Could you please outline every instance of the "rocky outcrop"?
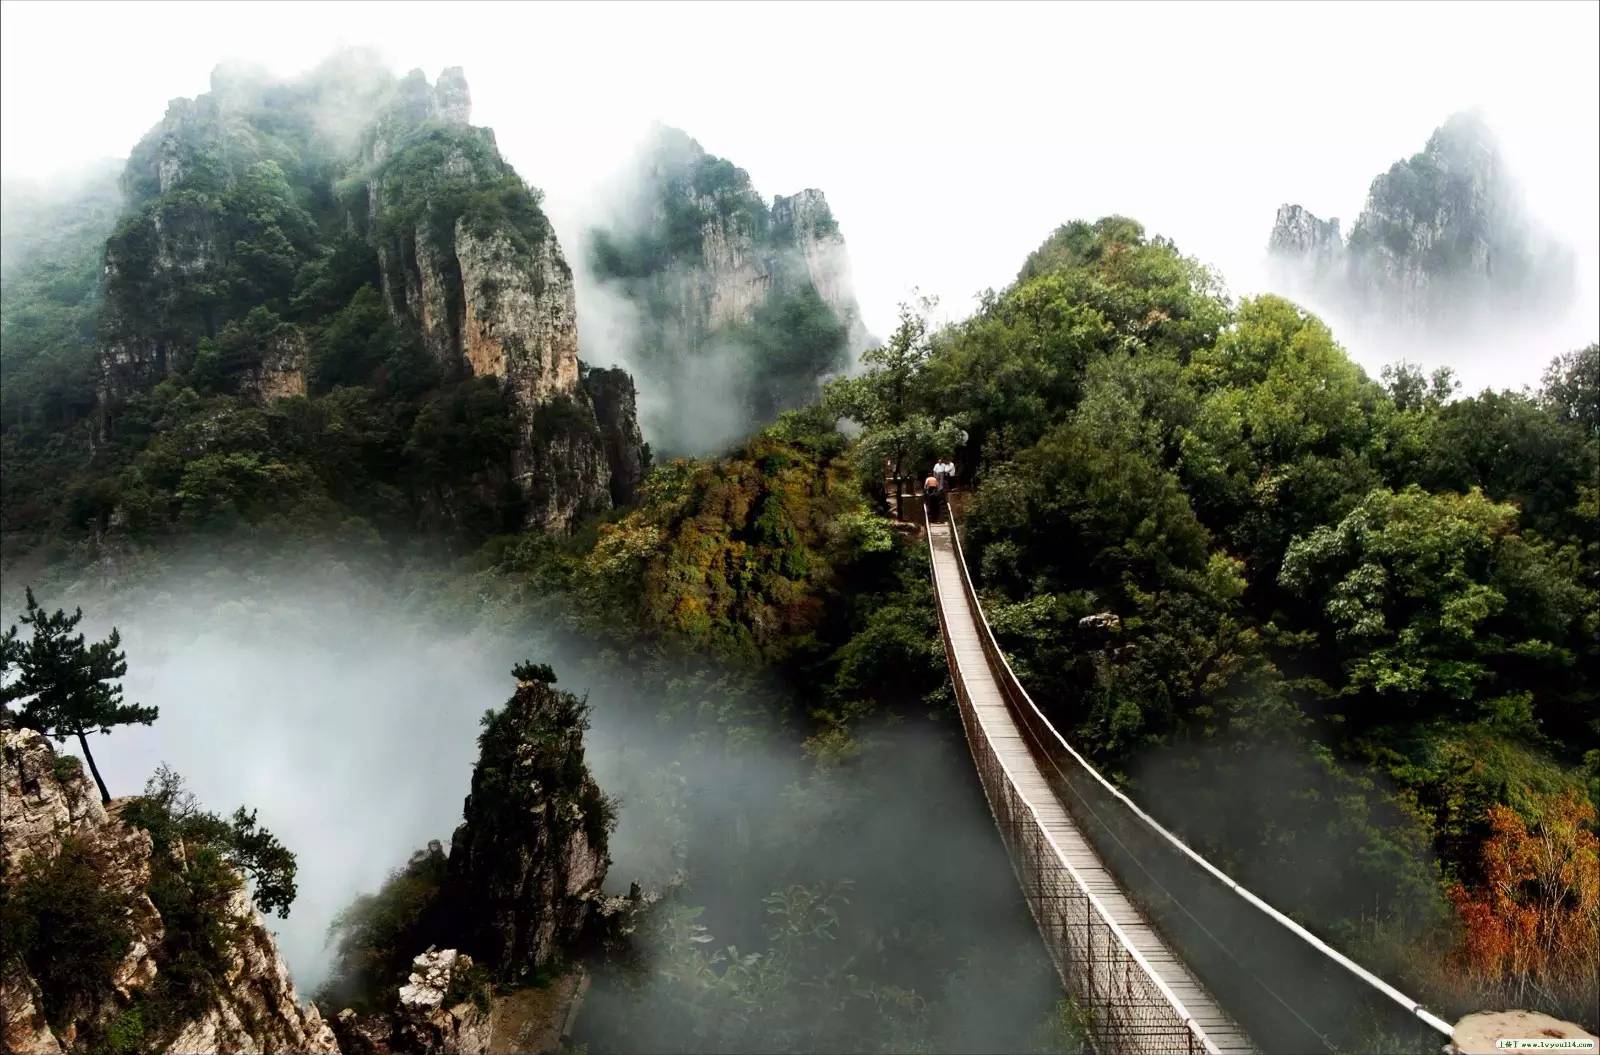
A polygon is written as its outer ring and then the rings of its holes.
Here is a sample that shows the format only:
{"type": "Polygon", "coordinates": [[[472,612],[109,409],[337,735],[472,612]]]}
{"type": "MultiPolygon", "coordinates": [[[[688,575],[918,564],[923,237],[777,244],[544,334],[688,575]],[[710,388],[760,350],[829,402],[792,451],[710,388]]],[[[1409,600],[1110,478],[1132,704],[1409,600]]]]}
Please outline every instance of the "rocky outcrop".
{"type": "Polygon", "coordinates": [[[610,508],[612,472],[602,434],[586,391],[553,397],[536,406],[523,420],[519,442],[513,454],[513,479],[526,500],[527,521],[565,532],[581,520],[610,508]]]}
{"type": "Polygon", "coordinates": [[[1280,207],[1268,246],[1280,280],[1333,306],[1351,308],[1382,321],[1413,327],[1465,329],[1489,318],[1543,311],[1569,301],[1575,289],[1572,252],[1537,227],[1529,216],[1492,135],[1477,114],[1456,114],[1434,133],[1423,151],[1395,165],[1372,181],[1364,209],[1342,244],[1337,220],[1323,221],[1296,204],[1280,207]]]}
{"type": "MultiPolygon", "coordinates": [[[[473,1002],[472,958],[455,950],[429,951],[416,956],[407,984],[399,989],[397,1014],[399,1025],[396,1034],[404,1050],[480,1055],[489,1048],[490,1020],[487,1009],[473,1002]]],[[[480,999],[487,1004],[486,984],[480,982],[480,999]]]]}
{"type": "Polygon", "coordinates": [[[640,193],[645,203],[637,215],[625,219],[603,234],[612,239],[648,238],[664,242],[671,264],[640,277],[666,291],[682,346],[693,352],[725,329],[750,324],[759,309],[775,295],[792,294],[810,286],[847,325],[859,325],[859,308],[855,299],[844,241],[822,191],[810,188],[791,196],[777,196],[768,208],[742,169],[706,153],[699,144],[677,129],[659,128],[645,151],[640,193]]]}
{"type": "MultiPolygon", "coordinates": [[[[445,881],[427,907],[426,940],[449,943],[450,949],[432,946],[414,956],[410,976],[389,995],[352,989],[354,999],[378,1010],[344,1009],[332,1025],[346,1055],[396,1055],[403,1053],[557,1052],[587,981],[582,969],[544,970],[575,955],[581,941],[602,943],[623,939],[655,898],[633,887],[625,898],[601,895],[613,812],[585,765],[583,740],[588,712],[584,700],[555,688],[551,669],[525,663],[516,668],[517,689],[507,704],[487,717],[468,797],[445,864],[445,881]]],[[[437,841],[411,859],[410,872],[443,858],[437,841]]],[[[412,939],[421,945],[424,928],[412,927],[412,939]]]]}
{"type": "Polygon", "coordinates": [[[275,940],[242,886],[234,891],[228,913],[239,922],[231,942],[229,970],[216,1000],[202,1015],[186,1024],[165,1049],[171,1054],[216,1052],[256,1053],[275,1052],[337,1052],[339,1048],[330,1028],[313,1005],[302,1006],[286,965],[279,956],[275,940]]]}
{"type": "Polygon", "coordinates": [[[869,339],[861,318],[854,291],[848,253],[843,237],[821,190],[808,188],[794,195],[775,197],[772,209],[772,222],[775,240],[778,244],[792,246],[804,265],[805,278],[848,329],[852,357],[865,348],[869,339]]]}
{"type": "Polygon", "coordinates": [[[0,1040],[3,1050],[20,1055],[61,1055],[64,1049],[47,1020],[43,1007],[43,995],[37,983],[21,964],[7,958],[0,961],[0,1040]]]}
{"type": "Polygon", "coordinates": [[[490,720],[481,739],[481,752],[450,852],[447,891],[459,914],[460,945],[473,951],[503,982],[514,982],[530,977],[561,951],[572,947],[591,918],[608,865],[607,844],[610,822],[607,804],[583,762],[584,702],[534,674],[520,682],[510,702],[490,720]]]}
{"type": "Polygon", "coordinates": [[[451,123],[464,125],[469,123],[471,114],[471,96],[462,67],[449,67],[442,71],[435,85],[434,97],[438,115],[441,120],[451,123]]]}
{"type": "Polygon", "coordinates": [[[485,980],[474,972],[471,957],[457,950],[428,950],[416,956],[407,983],[399,988],[394,1008],[386,1012],[361,1014],[347,1008],[334,1018],[333,1028],[345,1055],[481,1055],[490,1050],[492,1023],[489,992],[485,980]]]}
{"type": "Polygon", "coordinates": [[[526,501],[528,523],[566,532],[584,517],[611,507],[614,494],[632,490],[626,484],[642,457],[640,442],[606,445],[588,393],[580,384],[576,300],[571,270],[534,194],[500,157],[489,131],[468,126],[469,95],[459,69],[444,71],[436,88],[424,94],[419,73],[408,76],[397,112],[387,115],[369,151],[368,213],[362,227],[373,233],[386,300],[398,321],[415,330],[445,377],[479,376],[500,378],[517,409],[522,425],[511,472],[526,501]]]}
{"type": "MultiPolygon", "coordinates": [[[[22,1052],[78,1051],[159,977],[165,925],[149,895],[153,843],[148,833],[120,819],[126,799],[106,808],[74,759],[56,754],[47,740],[36,732],[0,726],[0,827],[5,883],[15,882],[24,871],[54,859],[71,840],[125,907],[130,944],[95,1000],[75,1002],[53,1022],[45,1022],[43,996],[26,963],[9,962],[0,976],[0,1005],[5,1008],[4,1038],[7,1050],[22,1052]]],[[[302,1006],[272,937],[241,885],[235,891],[228,913],[238,924],[230,944],[231,969],[205,1013],[182,1024],[160,1047],[169,1052],[337,1052],[334,1036],[315,1009],[302,1006]]]]}
{"type": "Polygon", "coordinates": [[[34,731],[0,725],[0,842],[5,882],[13,882],[30,867],[38,868],[56,859],[71,839],[124,910],[130,942],[103,989],[111,998],[101,1001],[74,1001],[55,1022],[41,1029],[42,995],[25,965],[9,967],[4,976],[0,1004],[35,1010],[7,1020],[6,1033],[14,1048],[30,1046],[36,1050],[73,1049],[80,1035],[102,1025],[116,1013],[116,1000],[126,1000],[149,984],[158,973],[153,952],[163,937],[162,921],[148,895],[151,864],[151,840],[146,832],[121,823],[105,806],[75,758],[58,755],[45,737],[34,731]],[[22,1023],[27,1023],[24,1040],[13,1042],[9,1034],[22,1023]]]}
{"type": "Polygon", "coordinates": [[[634,501],[648,466],[648,449],[643,440],[636,410],[637,398],[633,379],[621,369],[586,368],[582,375],[582,385],[593,406],[610,475],[609,486],[613,505],[619,507],[629,505],[634,501]]]}
{"type": "Polygon", "coordinates": [[[103,436],[122,402],[177,373],[199,387],[262,401],[307,394],[307,341],[294,327],[207,361],[207,342],[222,344],[256,310],[295,319],[313,333],[364,280],[376,284],[405,342],[418,341],[446,384],[474,376],[499,378],[523,425],[515,456],[488,475],[514,478],[523,495],[527,525],[568,532],[581,517],[612,507],[614,493],[629,493],[643,451],[606,441],[580,379],[573,276],[534,190],[501,158],[491,130],[471,126],[471,94],[460,68],[445,69],[433,85],[418,69],[398,79],[359,61],[346,69],[334,63],[297,82],[278,83],[257,72],[217,72],[210,93],[171,103],[164,120],[135,147],[122,177],[130,211],[106,244],[103,335],[96,388],[103,436]],[[306,320],[303,296],[327,293],[323,317],[306,320]],[[369,112],[363,134],[348,131],[364,108],[369,112]],[[538,431],[554,420],[569,429],[559,436],[538,431]],[[328,203],[320,217],[303,206],[305,200],[328,203]]]}
{"type": "Polygon", "coordinates": [[[1279,208],[1268,247],[1271,254],[1326,264],[1342,258],[1344,247],[1338,218],[1323,221],[1299,205],[1285,204],[1279,208]]]}
{"type": "Polygon", "coordinates": [[[464,303],[460,346],[473,375],[501,377],[523,406],[533,407],[553,397],[573,394],[578,386],[579,370],[575,294],[571,274],[553,235],[540,240],[528,254],[520,253],[504,231],[476,232],[464,218],[456,223],[455,249],[464,303]]]}
{"type": "Polygon", "coordinates": [[[278,398],[307,395],[306,371],[308,359],[308,347],[304,334],[298,327],[285,326],[264,341],[259,348],[259,362],[243,371],[239,381],[241,394],[260,403],[267,403],[278,398]]]}

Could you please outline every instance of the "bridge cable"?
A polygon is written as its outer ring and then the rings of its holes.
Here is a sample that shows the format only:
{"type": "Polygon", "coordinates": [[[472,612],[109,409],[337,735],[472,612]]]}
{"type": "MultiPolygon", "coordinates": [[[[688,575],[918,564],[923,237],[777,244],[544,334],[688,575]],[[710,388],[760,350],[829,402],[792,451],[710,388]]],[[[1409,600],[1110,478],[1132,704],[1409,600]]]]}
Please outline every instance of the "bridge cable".
{"type": "MultiPolygon", "coordinates": [[[[1015,683],[1032,710],[1060,744],[1087,773],[1159,835],[1245,900],[1340,965],[1399,1004],[1420,1020],[1446,1036],[1453,1036],[1453,1027],[1422,1005],[1336,950],[1304,927],[1239,884],[1168,830],[1111,783],[1061,736],[1021,685],[994,636],[980,603],[976,614],[1011,680],[1015,683]]],[[[955,554],[962,572],[970,585],[970,576],[954,517],[951,513],[948,524],[955,554]]],[[[1052,754],[1040,748],[1048,759],[1052,754]]],[[[1062,779],[1070,783],[1062,772],[1062,779]]]]}
{"type": "MultiPolygon", "coordinates": [[[[1164,884],[1151,873],[1077,788],[1041,744],[1039,748],[1049,765],[1059,774],[1062,781],[1111,840],[1118,846],[1149,882],[1162,892],[1244,975],[1252,980],[1281,1006],[1330,1052],[1338,1051],[1338,1047],[1328,1036],[1307,1020],[1280,994],[1235,956],[1229,947],[1164,884]]],[[[1029,739],[1034,739],[1030,730],[1029,739]]]]}

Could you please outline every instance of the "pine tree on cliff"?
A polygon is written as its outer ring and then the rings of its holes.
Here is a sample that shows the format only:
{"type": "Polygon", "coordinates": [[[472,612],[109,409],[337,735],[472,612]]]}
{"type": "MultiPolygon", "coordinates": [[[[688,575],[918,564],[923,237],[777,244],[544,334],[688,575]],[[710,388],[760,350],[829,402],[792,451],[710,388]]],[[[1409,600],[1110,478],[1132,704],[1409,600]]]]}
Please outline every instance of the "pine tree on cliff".
{"type": "Polygon", "coordinates": [[[158,715],[158,708],[123,702],[119,681],[127,672],[126,657],[120,649],[120,634],[114,627],[107,639],[88,644],[83,634],[72,634],[84,615],[80,608],[69,616],[62,609],[48,614],[37,602],[30,587],[26,593],[26,609],[19,622],[32,630],[31,637],[23,641],[15,624],[0,638],[0,704],[9,710],[12,704],[20,702],[19,723],[61,741],[75,735],[105,803],[110,803],[109,793],[86,741],[88,732],[109,733],[112,727],[124,724],[151,724],[158,715]]]}

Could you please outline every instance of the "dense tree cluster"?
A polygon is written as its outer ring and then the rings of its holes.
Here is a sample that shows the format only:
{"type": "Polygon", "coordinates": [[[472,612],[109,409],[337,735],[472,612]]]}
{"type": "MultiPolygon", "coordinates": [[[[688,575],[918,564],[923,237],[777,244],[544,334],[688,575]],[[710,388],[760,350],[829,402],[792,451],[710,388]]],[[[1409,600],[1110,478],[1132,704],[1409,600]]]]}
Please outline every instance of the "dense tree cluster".
{"type": "Polygon", "coordinates": [[[1484,882],[1483,850],[1497,802],[1537,820],[1536,793],[1594,793],[1600,773],[1600,650],[1594,515],[1600,439],[1593,425],[1597,346],[1557,359],[1541,391],[1457,397],[1447,372],[1428,379],[1404,364],[1374,382],[1351,361],[1319,319],[1273,295],[1231,304],[1209,272],[1123,218],[1065,225],[1031,256],[1014,286],[988,297],[976,316],[939,334],[901,412],[958,420],[970,435],[958,461],[980,482],[968,512],[969,549],[1004,647],[1059,725],[1159,806],[1176,799],[1174,823],[1310,919],[1348,935],[1360,920],[1439,934],[1447,886],[1484,882]],[[1327,867],[1362,877],[1342,894],[1284,880],[1327,867]],[[1308,794],[1257,795],[1261,786],[1309,787],[1308,794]],[[1159,795],[1167,780],[1183,780],[1183,796],[1159,795]],[[1292,832],[1327,832],[1328,840],[1290,840],[1292,832]],[[1251,776],[1253,758],[1279,779],[1251,776]]]}

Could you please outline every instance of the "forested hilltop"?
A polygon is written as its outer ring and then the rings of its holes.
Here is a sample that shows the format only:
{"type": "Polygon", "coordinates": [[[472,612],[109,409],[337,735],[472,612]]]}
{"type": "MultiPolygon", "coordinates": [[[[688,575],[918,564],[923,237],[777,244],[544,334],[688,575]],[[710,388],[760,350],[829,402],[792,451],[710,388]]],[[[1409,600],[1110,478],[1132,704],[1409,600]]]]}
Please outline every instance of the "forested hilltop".
{"type": "MultiPolygon", "coordinates": [[[[1368,378],[1318,318],[1274,295],[1234,301],[1211,270],[1123,216],[1062,225],[964,322],[933,330],[916,303],[852,375],[826,382],[851,327],[808,270],[769,274],[772,298],[745,303],[739,347],[772,398],[745,404],[761,426],[718,456],[650,463],[638,436],[632,378],[577,362],[571,272],[538,198],[469,119],[466,83],[339,62],[289,85],[220,73],[209,95],[178,103],[129,158],[117,217],[79,197],[53,238],[6,264],[1,518],[8,572],[67,591],[90,562],[124,590],[212,618],[258,592],[277,555],[331,577],[334,557],[377,556],[374,580],[290,598],[287,618],[313,627],[330,596],[368,613],[402,611],[429,635],[465,626],[562,649],[562,669],[521,662],[512,699],[486,717],[457,846],[425,848],[337,917],[323,1016],[350,1006],[379,1020],[333,1019],[346,1051],[357,1026],[411,1036],[389,1009],[409,970],[437,970],[447,1032],[584,964],[596,978],[575,1035],[595,1051],[1083,1049],[1078,1011],[1061,997],[965,759],[916,525],[895,521],[882,489],[885,460],[914,475],[952,449],[967,493],[957,513],[986,611],[1019,676],[1059,728],[1130,792],[1231,874],[1445,1015],[1506,1005],[1535,1006],[1593,1025],[1600,926],[1600,538],[1600,345],[1556,350],[1538,392],[1470,393],[1401,364],[1368,378]],[[179,556],[223,550],[209,609],[160,576],[185,574],[179,556]],[[480,919],[534,887],[556,891],[556,917],[480,919]],[[591,933],[603,876],[642,886],[591,933]],[[590,718],[622,733],[611,756],[583,744],[590,718]]],[[[219,869],[208,886],[178,875],[187,844],[226,857],[242,836],[155,781],[135,817],[91,814],[93,832],[151,834],[161,914],[242,888],[219,869]]],[[[695,283],[709,216],[600,239],[601,264],[646,308],[695,283]]],[[[200,961],[153,946],[173,987],[112,1050],[146,1050],[214,996],[227,951],[206,901],[200,961]]],[[[778,246],[784,225],[730,164],[695,151],[664,185],[778,246]]],[[[132,1005],[96,981],[93,1003],[46,990],[37,1002],[93,1042],[132,1005]]],[[[8,907],[24,925],[67,916],[41,863],[8,907]]],[[[9,733],[72,803],[87,785],[29,733],[9,733]]],[[[113,921],[77,951],[109,971],[133,940],[113,921]]],[[[88,852],[67,857],[73,895],[102,906],[88,852]]],[[[23,950],[47,985],[53,945],[23,950]]],[[[652,315],[663,334],[689,315],[652,315]]]]}

